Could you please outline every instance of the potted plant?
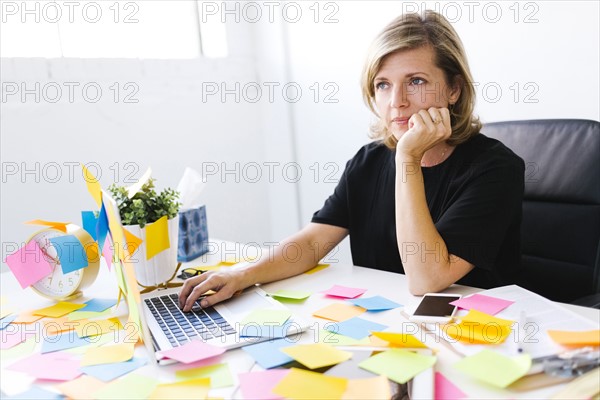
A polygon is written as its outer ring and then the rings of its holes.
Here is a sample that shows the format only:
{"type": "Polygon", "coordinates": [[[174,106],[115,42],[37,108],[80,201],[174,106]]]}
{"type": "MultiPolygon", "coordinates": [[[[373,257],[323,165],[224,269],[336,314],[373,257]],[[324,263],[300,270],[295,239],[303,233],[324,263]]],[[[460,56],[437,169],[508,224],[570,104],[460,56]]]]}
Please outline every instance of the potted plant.
{"type": "Polygon", "coordinates": [[[118,206],[121,220],[125,229],[143,241],[128,260],[135,266],[138,283],[143,286],[155,286],[165,283],[172,277],[177,265],[177,248],[179,221],[179,193],[173,189],[167,188],[158,194],[155,189],[155,179],[151,178],[142,185],[141,189],[131,197],[127,188],[113,184],[108,189],[118,206]],[[150,258],[147,255],[147,228],[165,216],[167,217],[169,247],[150,258]]]}

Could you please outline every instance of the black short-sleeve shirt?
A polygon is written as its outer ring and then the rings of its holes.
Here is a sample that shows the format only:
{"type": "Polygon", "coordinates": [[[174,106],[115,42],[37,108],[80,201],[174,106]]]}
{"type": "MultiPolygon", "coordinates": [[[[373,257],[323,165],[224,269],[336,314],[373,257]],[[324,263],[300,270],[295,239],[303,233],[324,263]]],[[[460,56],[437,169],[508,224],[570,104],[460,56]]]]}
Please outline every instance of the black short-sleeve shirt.
{"type": "MultiPolygon", "coordinates": [[[[427,204],[434,223],[450,252],[475,265],[474,269],[457,283],[466,285],[488,288],[515,282],[520,264],[520,230],[524,184],[524,161],[500,142],[478,133],[466,142],[458,146],[444,162],[432,167],[422,167],[427,204]]],[[[362,147],[348,163],[333,194],[326,200],[324,206],[313,215],[312,222],[339,226],[349,230],[351,248],[354,265],[395,272],[404,273],[398,246],[395,225],[395,153],[380,142],[373,142],[362,147]]]]}

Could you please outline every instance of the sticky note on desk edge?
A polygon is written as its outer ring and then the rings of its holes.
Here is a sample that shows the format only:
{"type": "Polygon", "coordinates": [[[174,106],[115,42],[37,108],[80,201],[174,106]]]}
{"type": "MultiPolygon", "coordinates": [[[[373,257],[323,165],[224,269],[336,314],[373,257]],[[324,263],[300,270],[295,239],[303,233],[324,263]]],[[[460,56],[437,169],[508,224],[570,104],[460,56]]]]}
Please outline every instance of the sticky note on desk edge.
{"type": "Polygon", "coordinates": [[[600,346],[600,330],[576,331],[548,330],[547,332],[551,339],[555,342],[564,346],[600,346]]]}
{"type": "Polygon", "coordinates": [[[476,379],[497,387],[504,388],[508,386],[526,374],[531,367],[531,358],[529,354],[525,354],[517,356],[509,357],[494,351],[485,349],[479,353],[466,357],[454,364],[456,369],[476,379]]]}

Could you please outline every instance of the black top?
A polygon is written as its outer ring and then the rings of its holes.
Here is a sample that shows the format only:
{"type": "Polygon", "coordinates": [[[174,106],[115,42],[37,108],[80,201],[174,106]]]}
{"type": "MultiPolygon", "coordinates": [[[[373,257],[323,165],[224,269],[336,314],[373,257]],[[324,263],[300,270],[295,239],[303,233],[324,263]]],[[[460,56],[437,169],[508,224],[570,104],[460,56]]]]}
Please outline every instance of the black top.
{"type": "MultiPolygon", "coordinates": [[[[445,162],[432,167],[422,167],[427,204],[436,228],[445,242],[449,252],[475,265],[474,269],[457,283],[486,288],[515,283],[520,260],[520,226],[522,214],[522,200],[524,188],[524,161],[499,141],[477,134],[466,142],[457,146],[445,162]]],[[[395,153],[380,142],[373,142],[362,147],[349,162],[333,194],[326,200],[324,206],[313,215],[312,222],[339,226],[349,230],[352,255],[354,265],[395,272],[404,273],[398,248],[395,224],[395,153]]]]}

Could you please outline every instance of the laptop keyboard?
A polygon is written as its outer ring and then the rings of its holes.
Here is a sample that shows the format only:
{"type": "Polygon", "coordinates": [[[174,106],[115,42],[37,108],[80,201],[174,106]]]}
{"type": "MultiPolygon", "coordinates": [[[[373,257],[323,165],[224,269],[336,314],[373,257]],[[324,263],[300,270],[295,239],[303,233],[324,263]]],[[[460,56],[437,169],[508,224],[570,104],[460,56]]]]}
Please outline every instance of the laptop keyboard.
{"type": "Polygon", "coordinates": [[[228,335],[237,333],[218,312],[212,307],[202,309],[197,301],[192,311],[186,313],[182,312],[178,305],[178,294],[171,294],[144,300],[146,304],[173,347],[177,347],[190,341],[202,339],[204,341],[217,337],[228,335]]]}

